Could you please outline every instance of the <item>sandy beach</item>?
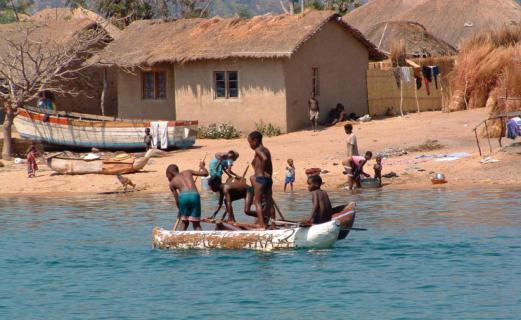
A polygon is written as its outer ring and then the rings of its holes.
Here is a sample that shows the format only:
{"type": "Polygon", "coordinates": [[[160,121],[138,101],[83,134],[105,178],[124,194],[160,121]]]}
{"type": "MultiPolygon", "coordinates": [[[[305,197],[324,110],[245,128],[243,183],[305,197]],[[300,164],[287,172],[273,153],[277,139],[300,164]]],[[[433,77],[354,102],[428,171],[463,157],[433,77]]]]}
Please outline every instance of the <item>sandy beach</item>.
{"type": "MultiPolygon", "coordinates": [[[[435,140],[443,146],[437,150],[417,151],[409,151],[406,155],[385,157],[383,175],[394,171],[398,177],[383,180],[384,188],[433,188],[430,179],[434,172],[444,173],[448,181],[443,187],[458,187],[482,185],[521,185],[521,176],[518,171],[521,147],[507,147],[500,150],[496,139],[492,140],[493,153],[491,157],[499,162],[481,164],[472,128],[489,114],[483,109],[452,113],[429,112],[354,124],[354,131],[357,136],[360,152],[371,150],[375,154],[387,149],[413,149],[428,140],[435,140]],[[452,161],[439,161],[431,156],[467,152],[468,156],[452,161]]],[[[305,169],[317,167],[327,172],[322,174],[326,191],[342,188],[346,178],[342,173],[343,169],[341,162],[345,156],[345,136],[343,127],[339,125],[314,133],[310,131],[302,131],[265,139],[264,143],[272,152],[274,167],[274,188],[279,191],[283,189],[284,169],[288,158],[294,159],[297,173],[295,190],[304,190],[306,186],[305,169]]],[[[5,166],[0,169],[0,194],[5,196],[24,195],[91,194],[122,190],[115,176],[93,175],[67,176],[51,176],[51,170],[40,160],[40,168],[35,179],[27,179],[26,165],[1,160],[5,166]]],[[[235,172],[242,173],[251,160],[253,155],[245,138],[234,140],[198,140],[193,148],[168,152],[164,157],[152,159],[142,172],[128,175],[131,180],[136,183],[140,192],[169,192],[164,172],[166,166],[172,163],[178,164],[181,169],[191,168],[196,169],[197,163],[207,155],[207,160],[216,152],[232,149],[237,150],[240,156],[234,167],[235,172]]],[[[486,139],[481,139],[481,146],[486,156],[490,152],[486,139]]],[[[366,167],[366,171],[372,175],[373,159],[366,167]]],[[[512,140],[504,139],[504,146],[510,145],[512,140]]]]}

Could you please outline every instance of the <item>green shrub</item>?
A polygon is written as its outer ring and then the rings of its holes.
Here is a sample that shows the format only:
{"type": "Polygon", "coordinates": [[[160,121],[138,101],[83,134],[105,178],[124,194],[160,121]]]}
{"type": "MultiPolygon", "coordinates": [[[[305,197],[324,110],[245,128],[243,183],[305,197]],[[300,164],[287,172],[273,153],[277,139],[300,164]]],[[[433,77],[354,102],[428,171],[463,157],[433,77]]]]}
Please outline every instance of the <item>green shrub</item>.
{"type": "Polygon", "coordinates": [[[263,136],[274,137],[272,136],[277,136],[281,134],[281,130],[279,127],[275,126],[270,123],[267,124],[262,121],[260,123],[256,123],[256,130],[260,132],[263,136]]]}
{"type": "Polygon", "coordinates": [[[202,139],[235,139],[240,137],[240,131],[236,129],[233,125],[225,123],[219,124],[211,124],[206,127],[202,126],[198,128],[197,138],[202,139]]]}

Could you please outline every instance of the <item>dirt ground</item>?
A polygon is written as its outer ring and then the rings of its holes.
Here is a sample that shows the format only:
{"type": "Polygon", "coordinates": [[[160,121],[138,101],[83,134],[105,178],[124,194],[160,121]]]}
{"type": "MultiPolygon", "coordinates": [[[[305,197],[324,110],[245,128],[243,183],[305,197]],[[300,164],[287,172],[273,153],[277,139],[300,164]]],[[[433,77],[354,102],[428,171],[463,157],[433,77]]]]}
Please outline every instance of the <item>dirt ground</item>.
{"type": "MultiPolygon", "coordinates": [[[[443,147],[437,150],[423,151],[413,151],[401,156],[391,156],[383,160],[383,175],[394,171],[399,177],[382,180],[385,188],[433,188],[429,178],[436,172],[444,173],[448,181],[445,187],[453,187],[484,185],[521,185],[520,163],[521,157],[521,147],[517,146],[500,149],[497,140],[492,141],[493,152],[490,157],[500,162],[481,164],[472,128],[489,115],[484,109],[451,113],[429,112],[354,124],[354,131],[358,138],[359,149],[361,153],[371,149],[375,154],[389,148],[405,149],[421,145],[427,140],[437,140],[443,147]],[[468,157],[452,161],[438,161],[432,158],[417,158],[422,155],[435,155],[457,153],[470,153],[468,157]]],[[[284,170],[288,158],[294,159],[297,172],[295,190],[304,190],[306,186],[306,178],[304,172],[305,168],[318,167],[328,172],[322,174],[326,190],[334,190],[342,187],[346,180],[341,163],[345,156],[345,134],[342,126],[337,126],[317,132],[303,131],[265,139],[264,143],[272,152],[274,168],[274,190],[283,190],[284,170]]],[[[51,176],[51,170],[40,160],[40,168],[35,179],[27,179],[26,165],[3,161],[5,167],[0,167],[0,195],[45,194],[70,194],[85,193],[90,194],[122,190],[115,176],[93,175],[67,176],[51,176]]],[[[144,192],[168,192],[168,186],[164,171],[167,166],[172,163],[178,164],[181,169],[191,168],[196,169],[199,160],[208,155],[207,160],[217,152],[232,149],[237,150],[240,156],[234,167],[235,172],[242,173],[251,160],[253,155],[245,138],[234,140],[197,140],[194,148],[169,152],[165,157],[153,158],[142,172],[126,175],[144,192]]],[[[489,156],[489,147],[486,139],[481,139],[481,147],[485,154],[489,156]]],[[[366,167],[366,172],[372,174],[373,160],[366,167]]],[[[512,140],[504,139],[503,145],[512,145],[512,140]]],[[[248,175],[253,174],[250,168],[248,175]]]]}

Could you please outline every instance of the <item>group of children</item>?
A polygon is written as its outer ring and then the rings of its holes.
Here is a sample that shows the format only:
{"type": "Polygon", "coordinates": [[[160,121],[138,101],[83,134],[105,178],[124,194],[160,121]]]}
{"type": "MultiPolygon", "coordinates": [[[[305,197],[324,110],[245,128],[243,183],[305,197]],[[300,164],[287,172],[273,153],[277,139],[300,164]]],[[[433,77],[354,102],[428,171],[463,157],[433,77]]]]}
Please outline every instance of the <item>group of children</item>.
{"type": "MultiPolygon", "coordinates": [[[[271,153],[262,143],[262,133],[255,131],[249,134],[247,138],[250,147],[254,152],[252,164],[255,173],[249,178],[250,186],[245,178],[237,175],[231,169],[233,162],[237,160],[239,154],[232,150],[226,153],[217,153],[210,163],[210,170],[206,170],[204,160],[200,163],[199,170],[186,170],[182,171],[175,165],[171,165],[167,168],[166,173],[170,188],[175,198],[183,224],[182,229],[186,231],[191,221],[195,230],[201,230],[201,204],[194,178],[198,176],[204,177],[209,176],[208,184],[211,190],[219,194],[219,199],[217,208],[210,219],[214,219],[224,204],[226,210],[222,219],[226,216],[228,221],[235,221],[232,202],[244,199],[244,214],[256,217],[255,224],[261,228],[267,228],[270,220],[275,221],[275,205],[272,192],[273,180],[273,167],[271,153]],[[227,181],[223,183],[222,179],[223,173],[228,176],[227,181]],[[252,205],[256,206],[255,210],[251,210],[252,205]]],[[[311,193],[313,205],[312,214],[306,222],[312,224],[320,224],[331,220],[332,208],[327,192],[321,189],[323,183],[321,177],[317,174],[309,176],[307,180],[308,189],[311,193]]],[[[286,168],[285,187],[289,184],[293,188],[292,184],[295,180],[295,167],[292,159],[288,159],[286,168]]]]}

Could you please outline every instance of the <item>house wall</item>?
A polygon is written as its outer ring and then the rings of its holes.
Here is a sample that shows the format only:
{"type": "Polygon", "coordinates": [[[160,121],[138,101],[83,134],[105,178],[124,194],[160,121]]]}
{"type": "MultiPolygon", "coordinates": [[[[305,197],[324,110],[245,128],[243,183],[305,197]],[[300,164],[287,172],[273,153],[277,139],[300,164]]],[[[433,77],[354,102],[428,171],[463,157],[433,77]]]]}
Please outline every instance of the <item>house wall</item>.
{"type": "Polygon", "coordinates": [[[368,66],[368,49],[352,36],[342,27],[333,21],[330,21],[298,50],[291,59],[286,60],[284,64],[285,79],[287,94],[288,131],[297,130],[309,125],[308,102],[312,88],[312,67],[319,67],[319,73],[320,93],[317,97],[321,109],[320,120],[325,121],[330,110],[335,107],[337,103],[341,103],[345,106],[347,114],[353,112],[359,115],[367,114],[368,110],[366,73],[368,66]]]}
{"type": "MultiPolygon", "coordinates": [[[[151,69],[163,70],[167,72],[167,98],[159,100],[150,100],[142,98],[142,90],[141,69],[133,70],[131,73],[127,71],[119,70],[117,86],[118,90],[118,117],[125,118],[168,120],[176,120],[174,89],[173,64],[160,64],[151,69]]],[[[144,67],[142,70],[147,70],[144,67]]]]}
{"type": "MultiPolygon", "coordinates": [[[[386,115],[388,112],[392,114],[400,114],[400,109],[401,91],[398,87],[394,76],[392,70],[369,69],[367,71],[369,115],[386,115]]],[[[442,92],[440,86],[436,90],[435,82],[429,83],[430,95],[427,94],[425,83],[422,83],[422,87],[417,91],[415,81],[403,84],[403,112],[417,112],[419,104],[420,111],[437,110],[442,110],[442,92]],[[416,102],[417,95],[418,106],[416,102]]]]}
{"type": "Polygon", "coordinates": [[[227,59],[223,60],[207,60],[179,65],[175,65],[175,91],[177,119],[199,120],[201,126],[213,123],[230,123],[245,133],[256,128],[255,124],[262,121],[278,126],[284,133],[287,129],[286,122],[286,99],[282,61],[273,59],[227,59]],[[239,98],[224,99],[215,97],[214,82],[214,71],[238,71],[239,83],[239,98]]]}

